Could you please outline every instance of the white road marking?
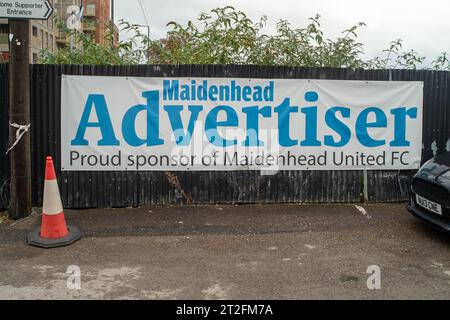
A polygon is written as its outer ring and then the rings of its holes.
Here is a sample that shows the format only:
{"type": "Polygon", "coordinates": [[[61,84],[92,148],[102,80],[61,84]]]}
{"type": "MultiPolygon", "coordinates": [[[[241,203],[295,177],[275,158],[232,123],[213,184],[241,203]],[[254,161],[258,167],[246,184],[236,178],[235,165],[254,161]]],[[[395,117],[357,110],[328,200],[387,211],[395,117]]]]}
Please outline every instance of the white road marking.
{"type": "Polygon", "coordinates": [[[355,208],[363,214],[367,219],[371,219],[372,218],[364,208],[360,206],[356,205],[355,204],[355,208]]]}
{"type": "Polygon", "coordinates": [[[204,298],[208,300],[212,300],[210,299],[217,300],[225,300],[227,297],[227,289],[223,288],[217,283],[215,285],[211,286],[206,289],[201,291],[204,295],[204,298]]]}
{"type": "Polygon", "coordinates": [[[157,299],[161,299],[165,300],[172,299],[177,299],[177,295],[179,295],[182,291],[182,289],[177,289],[173,290],[169,289],[164,289],[166,290],[154,291],[142,290],[142,294],[144,295],[146,299],[156,300],[157,299]]]}
{"type": "Polygon", "coordinates": [[[431,267],[438,268],[442,268],[444,265],[441,263],[434,261],[430,261],[432,262],[431,267]]]}

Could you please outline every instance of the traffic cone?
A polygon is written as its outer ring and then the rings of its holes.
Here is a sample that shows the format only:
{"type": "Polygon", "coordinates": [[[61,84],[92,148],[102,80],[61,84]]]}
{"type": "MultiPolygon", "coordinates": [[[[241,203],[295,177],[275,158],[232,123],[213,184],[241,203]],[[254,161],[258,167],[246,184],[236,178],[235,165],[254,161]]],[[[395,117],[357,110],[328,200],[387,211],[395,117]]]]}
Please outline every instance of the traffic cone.
{"type": "Polygon", "coordinates": [[[35,246],[46,248],[51,248],[69,245],[80,239],[81,235],[79,230],[75,227],[71,226],[67,226],[64,214],[58,186],[54,167],[52,157],[46,157],[46,165],[44,189],[43,207],[41,227],[30,233],[27,238],[28,244],[35,246]]]}

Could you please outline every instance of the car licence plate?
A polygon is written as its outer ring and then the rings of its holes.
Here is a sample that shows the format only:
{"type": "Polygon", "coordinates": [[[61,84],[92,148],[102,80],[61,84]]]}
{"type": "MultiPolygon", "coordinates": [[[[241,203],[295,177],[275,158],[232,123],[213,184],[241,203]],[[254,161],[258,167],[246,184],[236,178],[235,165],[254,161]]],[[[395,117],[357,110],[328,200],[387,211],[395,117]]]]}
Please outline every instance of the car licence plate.
{"type": "Polygon", "coordinates": [[[418,195],[416,195],[416,200],[418,204],[419,205],[424,208],[430,211],[439,215],[442,215],[442,206],[429,200],[418,195]]]}

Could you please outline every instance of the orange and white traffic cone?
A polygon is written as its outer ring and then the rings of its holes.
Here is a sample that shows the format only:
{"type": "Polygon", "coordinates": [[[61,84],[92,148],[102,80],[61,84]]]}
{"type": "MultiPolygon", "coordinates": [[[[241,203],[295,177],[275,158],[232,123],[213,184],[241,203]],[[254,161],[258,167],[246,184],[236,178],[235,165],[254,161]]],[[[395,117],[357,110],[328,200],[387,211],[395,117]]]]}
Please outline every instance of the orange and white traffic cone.
{"type": "Polygon", "coordinates": [[[46,165],[44,189],[43,208],[41,227],[29,234],[27,240],[30,245],[46,248],[50,248],[64,246],[71,244],[81,238],[80,230],[72,226],[67,226],[64,214],[58,186],[54,167],[52,157],[46,157],[46,165]]]}

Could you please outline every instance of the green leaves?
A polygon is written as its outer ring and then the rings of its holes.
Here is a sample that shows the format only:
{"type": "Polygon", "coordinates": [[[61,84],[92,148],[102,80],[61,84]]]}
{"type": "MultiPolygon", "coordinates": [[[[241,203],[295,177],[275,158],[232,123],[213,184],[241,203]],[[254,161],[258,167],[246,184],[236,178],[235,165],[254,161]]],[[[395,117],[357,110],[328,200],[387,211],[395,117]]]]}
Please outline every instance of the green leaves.
{"type": "Polygon", "coordinates": [[[366,63],[360,58],[363,53],[362,44],[356,41],[358,28],[366,25],[360,23],[344,31],[342,37],[335,40],[325,39],[324,34],[320,27],[320,14],[308,19],[309,23],[305,28],[293,28],[287,20],[280,20],[277,24],[276,35],[268,35],[261,32],[267,23],[267,17],[263,16],[258,22],[254,22],[243,13],[230,6],[226,7],[213,9],[210,13],[200,13],[196,23],[189,21],[186,26],[173,22],[168,24],[172,29],[165,39],[152,41],[151,63],[158,63],[182,64],[246,64],[326,67],[365,67],[366,63]],[[202,30],[198,29],[195,25],[202,25],[202,30]]]}
{"type": "Polygon", "coordinates": [[[140,46],[149,42],[146,36],[142,35],[137,27],[123,21],[119,24],[123,31],[131,34],[131,37],[125,41],[119,42],[117,46],[111,46],[112,38],[114,35],[110,28],[105,36],[106,45],[100,45],[89,35],[85,33],[67,29],[62,21],[58,21],[57,25],[61,32],[65,34],[68,42],[70,38],[74,47],[67,46],[59,49],[55,52],[51,52],[43,49],[40,53],[40,63],[47,64],[68,64],[91,65],[133,65],[145,62],[146,51],[138,48],[140,46]]]}
{"type": "Polygon", "coordinates": [[[435,70],[449,70],[450,72],[450,61],[447,52],[443,52],[437,59],[432,62],[432,68],[435,70]]]}
{"type": "MultiPolygon", "coordinates": [[[[149,39],[138,27],[122,20],[120,27],[128,38],[116,47],[97,45],[93,39],[82,33],[63,30],[76,41],[73,50],[63,48],[54,53],[43,51],[41,55],[41,63],[70,64],[127,65],[145,63],[147,59],[147,48],[149,48],[151,64],[240,64],[318,67],[339,67],[374,69],[402,68],[415,69],[423,66],[426,59],[413,50],[403,51],[403,41],[399,39],[391,42],[386,50],[382,50],[383,56],[367,60],[365,57],[364,44],[358,41],[359,31],[366,26],[365,22],[360,22],[342,31],[341,36],[333,40],[326,37],[321,29],[320,15],[309,18],[306,27],[294,28],[287,20],[281,20],[277,23],[275,34],[267,34],[262,31],[267,26],[267,17],[263,16],[256,22],[249,19],[245,13],[230,6],[216,8],[207,13],[201,13],[195,21],[190,21],[185,25],[172,21],[166,25],[171,28],[164,39],[156,40],[149,39]]],[[[450,70],[449,55],[445,52],[431,63],[431,68],[438,70],[450,70]]],[[[64,29],[64,23],[59,23],[60,28],[64,29]]],[[[107,37],[111,38],[113,33],[109,32],[107,37]]]]}
{"type": "MultiPolygon", "coordinates": [[[[316,15],[308,19],[308,25],[303,28],[293,28],[290,22],[281,19],[276,26],[276,32],[273,36],[262,32],[267,23],[267,16],[263,17],[256,23],[251,20],[242,12],[237,10],[233,7],[228,7],[212,9],[210,13],[200,13],[196,23],[189,21],[186,27],[174,22],[169,24],[172,28],[165,39],[152,41],[152,49],[151,62],[158,64],[241,64],[273,65],[317,67],[340,67],[374,69],[398,68],[415,69],[424,65],[426,59],[413,50],[402,51],[403,41],[399,39],[391,42],[388,48],[382,51],[385,56],[367,60],[365,57],[364,44],[358,41],[359,31],[366,26],[365,22],[360,22],[348,28],[342,32],[342,36],[334,40],[325,37],[320,24],[321,15],[316,15]],[[198,30],[197,25],[203,27],[198,30]]],[[[432,68],[450,70],[450,63],[447,55],[443,54],[432,63],[432,68]]]]}
{"type": "Polygon", "coordinates": [[[382,50],[385,54],[385,58],[376,57],[368,62],[368,68],[377,69],[416,69],[424,63],[426,58],[419,55],[415,50],[405,51],[401,51],[403,47],[403,39],[398,39],[389,43],[389,49],[382,50]]]}

